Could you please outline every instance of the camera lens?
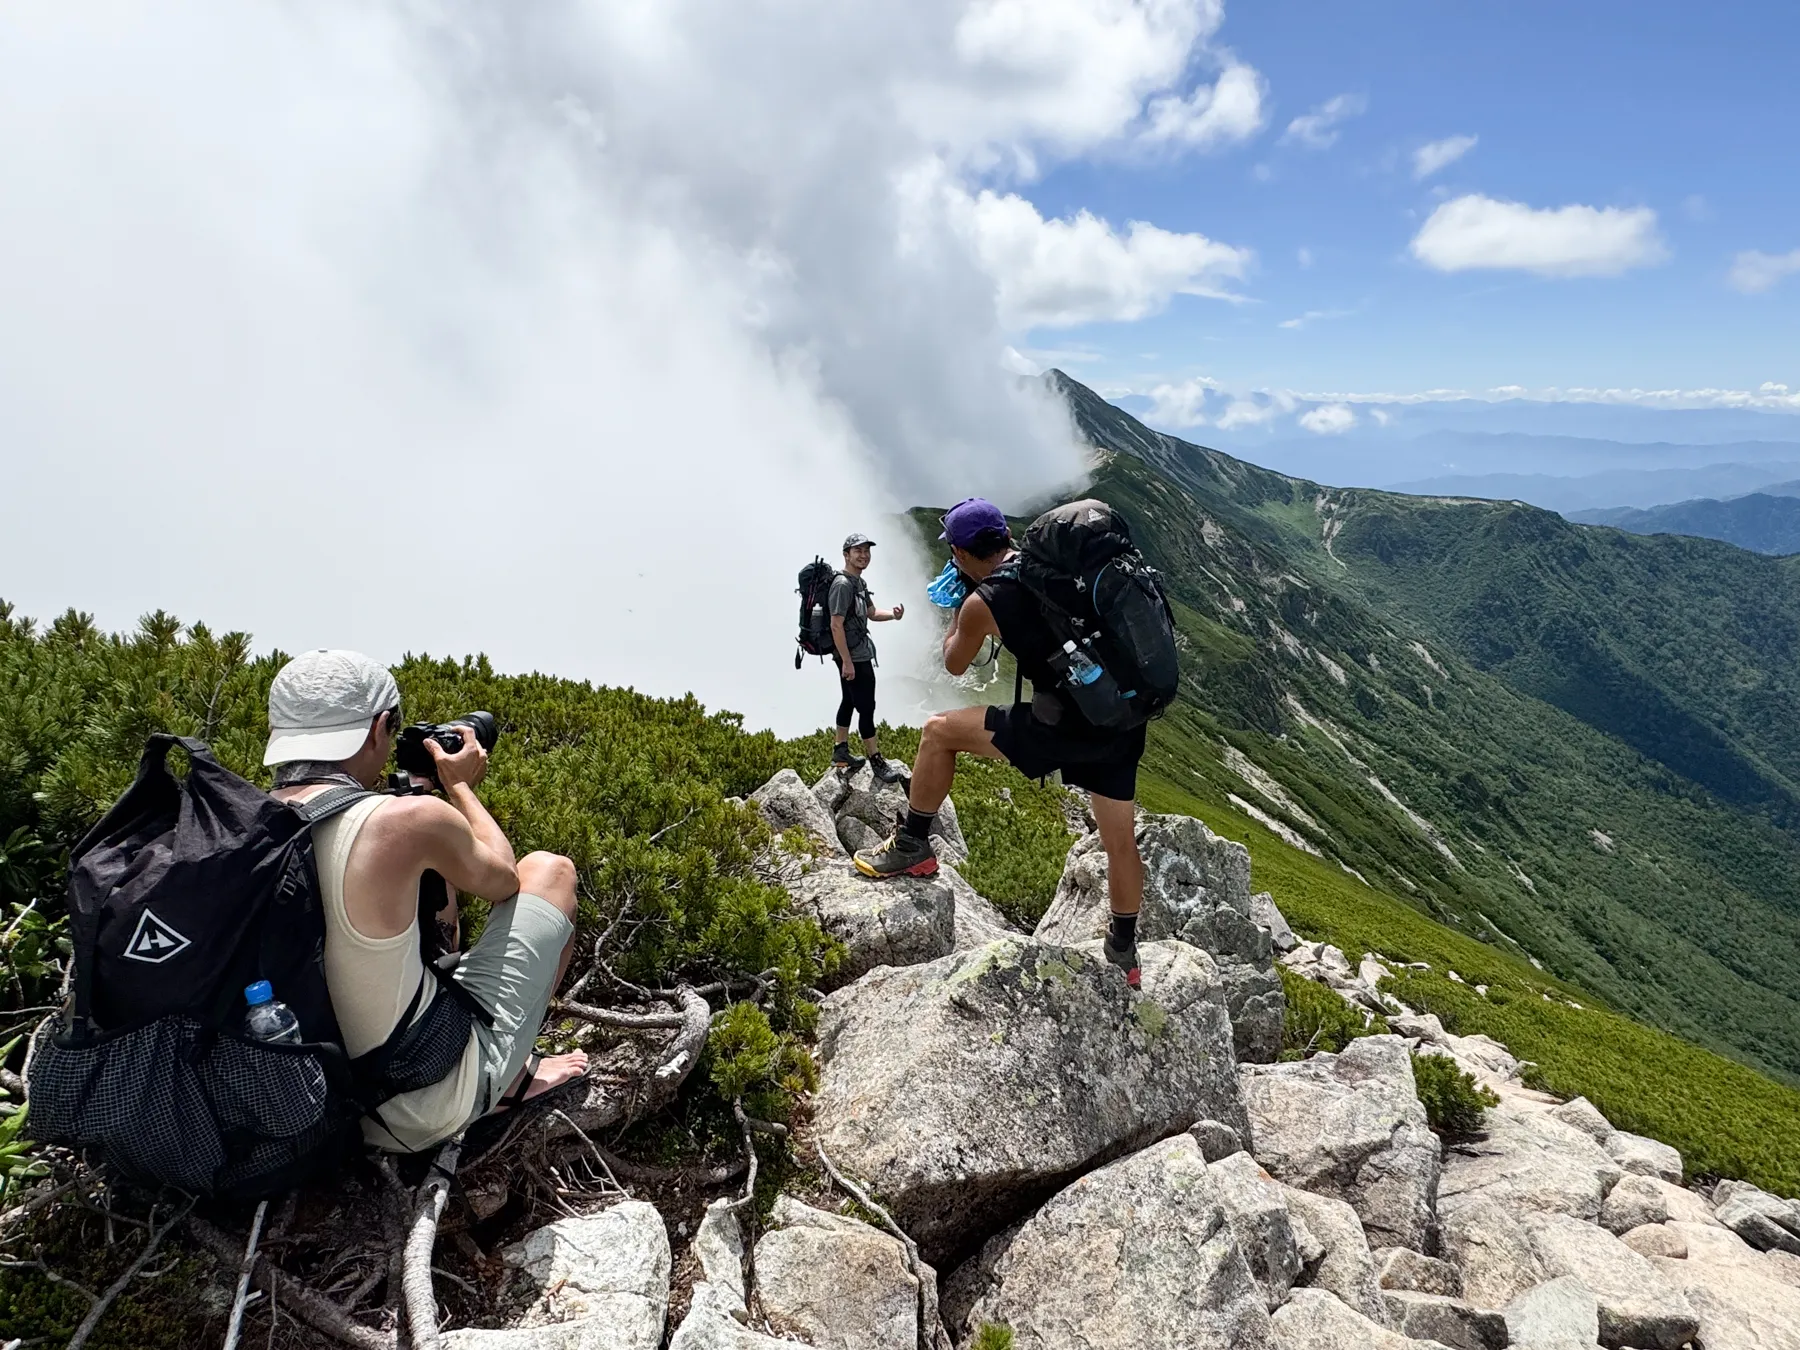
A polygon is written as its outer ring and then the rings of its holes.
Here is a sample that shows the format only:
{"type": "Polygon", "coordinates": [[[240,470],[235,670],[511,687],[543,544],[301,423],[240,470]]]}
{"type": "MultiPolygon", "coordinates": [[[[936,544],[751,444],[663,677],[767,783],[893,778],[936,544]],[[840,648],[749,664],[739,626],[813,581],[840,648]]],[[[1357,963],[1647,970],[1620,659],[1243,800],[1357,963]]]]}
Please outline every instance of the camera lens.
{"type": "Polygon", "coordinates": [[[471,727],[477,740],[484,749],[492,751],[498,740],[498,721],[492,713],[485,711],[474,711],[459,719],[457,723],[471,727]]]}

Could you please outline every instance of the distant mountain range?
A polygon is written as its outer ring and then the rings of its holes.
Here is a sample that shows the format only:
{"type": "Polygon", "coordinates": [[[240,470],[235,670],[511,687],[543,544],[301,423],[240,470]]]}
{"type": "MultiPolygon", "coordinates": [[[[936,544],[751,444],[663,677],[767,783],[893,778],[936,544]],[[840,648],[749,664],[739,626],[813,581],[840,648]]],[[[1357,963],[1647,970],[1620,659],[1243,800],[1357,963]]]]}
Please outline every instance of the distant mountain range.
{"type": "MultiPolygon", "coordinates": [[[[1647,509],[1704,498],[1728,498],[1756,492],[1787,496],[1800,476],[1800,445],[1768,444],[1710,447],[1716,450],[1776,450],[1795,456],[1789,459],[1741,460],[1708,463],[1698,467],[1616,468],[1578,475],[1519,472],[1443,475],[1385,484],[1387,490],[1415,495],[1527,502],[1575,518],[1571,513],[1624,508],[1647,509]]],[[[1647,452],[1701,447],[1644,446],[1647,452]]],[[[1618,524],[1610,519],[1595,523],[1618,524]]]]}
{"type": "Polygon", "coordinates": [[[1725,500],[1708,499],[1688,500],[1645,510],[1623,507],[1565,513],[1567,519],[1579,523],[1606,525],[1645,535],[1674,534],[1721,540],[1755,552],[1776,555],[1800,554],[1800,482],[1788,482],[1725,500]]]}

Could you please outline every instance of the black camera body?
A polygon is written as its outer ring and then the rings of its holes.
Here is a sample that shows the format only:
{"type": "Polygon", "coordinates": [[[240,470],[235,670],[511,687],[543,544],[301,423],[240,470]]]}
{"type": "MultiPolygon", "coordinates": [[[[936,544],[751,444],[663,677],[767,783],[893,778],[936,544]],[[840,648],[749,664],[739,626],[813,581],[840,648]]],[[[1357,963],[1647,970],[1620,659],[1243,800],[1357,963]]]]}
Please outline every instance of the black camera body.
{"type": "Polygon", "coordinates": [[[491,752],[497,742],[499,728],[494,714],[484,711],[476,711],[444,724],[417,723],[406,726],[399,734],[394,751],[396,767],[402,772],[418,777],[435,777],[435,761],[425,743],[433,740],[449,754],[463,749],[465,735],[472,733],[483,748],[491,752]]]}

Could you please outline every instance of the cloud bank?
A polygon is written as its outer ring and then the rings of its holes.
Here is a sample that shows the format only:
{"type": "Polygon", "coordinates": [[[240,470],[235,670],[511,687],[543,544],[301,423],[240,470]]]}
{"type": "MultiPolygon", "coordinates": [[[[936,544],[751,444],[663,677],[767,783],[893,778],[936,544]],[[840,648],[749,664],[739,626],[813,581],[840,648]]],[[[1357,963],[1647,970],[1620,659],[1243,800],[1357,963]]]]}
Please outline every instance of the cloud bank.
{"type": "Polygon", "coordinates": [[[1597,208],[1578,204],[1544,210],[1472,193],[1441,204],[1430,216],[1409,245],[1413,256],[1428,267],[1447,273],[1481,268],[1520,270],[1553,277],[1608,276],[1664,262],[1669,254],[1658,233],[1656,213],[1648,208],[1597,208]]]}
{"type": "MultiPolygon", "coordinates": [[[[485,649],[497,663],[699,696],[789,731],[819,724],[836,688],[790,667],[793,571],[856,527],[885,539],[870,581],[882,601],[908,596],[924,572],[884,515],[977,491],[1015,503],[1079,471],[1067,419],[1004,366],[1009,326],[1077,312],[1123,314],[1238,275],[1237,250],[1147,226],[1044,220],[1021,198],[980,192],[984,175],[1024,179],[1055,159],[1156,137],[1198,146],[1250,123],[1248,75],[1187,87],[1223,15],[1218,0],[931,0],[876,9],[794,0],[781,23],[726,0],[549,0],[532,6],[277,4],[60,5],[34,0],[0,14],[0,404],[14,514],[0,542],[6,597],[40,616],[77,604],[115,627],[159,606],[281,646],[356,645],[378,656],[485,649]],[[1057,257],[1108,279],[1084,294],[1054,276],[1057,257]],[[1181,100],[1192,115],[1175,127],[1156,100],[1181,100]]],[[[929,636],[910,621],[884,628],[884,672],[901,673],[929,636]]]]}

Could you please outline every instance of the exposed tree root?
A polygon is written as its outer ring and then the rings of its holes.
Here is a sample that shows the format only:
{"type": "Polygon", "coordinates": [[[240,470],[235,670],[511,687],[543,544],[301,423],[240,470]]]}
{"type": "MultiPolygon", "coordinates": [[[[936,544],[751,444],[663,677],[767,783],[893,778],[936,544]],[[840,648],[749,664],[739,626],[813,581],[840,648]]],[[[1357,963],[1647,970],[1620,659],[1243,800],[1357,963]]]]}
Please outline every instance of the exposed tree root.
{"type": "MultiPolygon", "coordinates": [[[[397,1350],[397,1336],[392,1332],[380,1332],[357,1323],[336,1303],[275,1268],[263,1255],[252,1261],[252,1279],[259,1287],[316,1330],[355,1350],[397,1350]]],[[[242,1246],[227,1234],[206,1221],[190,1215],[187,1219],[187,1227],[201,1245],[227,1266],[235,1266],[242,1257],[242,1246]]]]}
{"type": "Polygon", "coordinates": [[[413,1350],[439,1350],[441,1339],[438,1332],[437,1302],[432,1280],[432,1256],[438,1225],[446,1205],[460,1154],[461,1135],[444,1143],[417,1193],[412,1224],[406,1240],[403,1267],[404,1301],[413,1350]]]}

